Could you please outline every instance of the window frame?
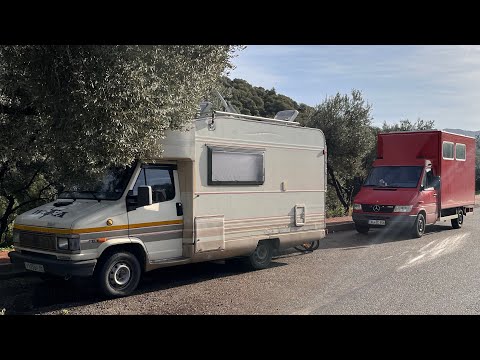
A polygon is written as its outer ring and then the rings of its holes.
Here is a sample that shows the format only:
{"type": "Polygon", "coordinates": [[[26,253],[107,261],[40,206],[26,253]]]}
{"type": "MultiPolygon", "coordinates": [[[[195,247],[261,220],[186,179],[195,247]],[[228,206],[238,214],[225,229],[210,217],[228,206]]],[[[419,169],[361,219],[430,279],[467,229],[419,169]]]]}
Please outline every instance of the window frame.
{"type": "Polygon", "coordinates": [[[177,195],[176,188],[174,170],[177,170],[177,165],[164,164],[160,164],[142,163],[139,172],[134,182],[131,190],[133,195],[133,193],[135,186],[143,171],[145,182],[147,178],[144,169],[153,169],[168,170],[171,181],[173,188],[173,198],[168,200],[154,202],[151,204],[155,204],[169,202],[175,200],[177,195]]]}
{"type": "Polygon", "coordinates": [[[466,144],[460,143],[455,143],[455,159],[458,161],[466,161],[466,144]],[[459,145],[464,147],[464,153],[465,157],[463,158],[457,158],[457,146],[459,145]]]}
{"type": "Polygon", "coordinates": [[[209,186],[214,185],[263,185],[265,182],[265,154],[266,150],[262,148],[241,148],[237,147],[217,146],[213,146],[207,145],[208,157],[207,179],[207,183],[209,186]],[[212,179],[213,161],[213,152],[239,153],[262,155],[262,180],[258,181],[222,181],[212,179]]]}
{"type": "Polygon", "coordinates": [[[453,142],[447,141],[443,141],[442,144],[442,159],[445,160],[454,160],[455,158],[455,143],[453,142]],[[444,152],[444,145],[446,144],[451,144],[452,146],[452,157],[450,158],[445,157],[444,152]]]}

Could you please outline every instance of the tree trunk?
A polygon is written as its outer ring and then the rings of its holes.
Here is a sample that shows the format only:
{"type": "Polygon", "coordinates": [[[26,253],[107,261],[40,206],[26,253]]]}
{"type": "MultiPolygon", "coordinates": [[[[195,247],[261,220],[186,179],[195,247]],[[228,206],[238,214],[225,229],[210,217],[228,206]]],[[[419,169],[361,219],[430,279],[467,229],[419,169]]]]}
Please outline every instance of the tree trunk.
{"type": "Polygon", "coordinates": [[[349,208],[349,203],[347,199],[346,201],[342,193],[342,189],[341,185],[337,179],[336,179],[333,168],[331,167],[327,164],[327,171],[332,181],[332,185],[333,185],[336,191],[337,196],[345,210],[345,214],[348,214],[349,208]]]}
{"type": "Polygon", "coordinates": [[[0,243],[5,240],[4,238],[6,234],[6,232],[8,228],[8,224],[9,224],[8,220],[10,216],[13,212],[13,208],[15,203],[15,201],[13,197],[9,196],[8,198],[7,196],[8,202],[8,204],[5,210],[0,219],[0,243]]]}

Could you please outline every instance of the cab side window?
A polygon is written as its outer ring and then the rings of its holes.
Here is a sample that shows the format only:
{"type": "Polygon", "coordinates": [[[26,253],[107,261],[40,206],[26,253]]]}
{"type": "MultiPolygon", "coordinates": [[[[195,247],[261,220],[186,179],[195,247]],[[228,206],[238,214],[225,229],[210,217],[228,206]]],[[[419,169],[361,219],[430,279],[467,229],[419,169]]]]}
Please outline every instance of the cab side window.
{"type": "Polygon", "coordinates": [[[173,174],[173,170],[164,168],[154,167],[147,167],[142,169],[133,188],[133,195],[138,195],[138,186],[147,185],[152,187],[152,197],[153,203],[168,201],[175,198],[175,191],[173,174]]]}
{"type": "Polygon", "coordinates": [[[431,188],[435,185],[433,185],[434,175],[432,170],[427,170],[427,171],[424,177],[423,184],[425,189],[430,188],[431,188]]]}

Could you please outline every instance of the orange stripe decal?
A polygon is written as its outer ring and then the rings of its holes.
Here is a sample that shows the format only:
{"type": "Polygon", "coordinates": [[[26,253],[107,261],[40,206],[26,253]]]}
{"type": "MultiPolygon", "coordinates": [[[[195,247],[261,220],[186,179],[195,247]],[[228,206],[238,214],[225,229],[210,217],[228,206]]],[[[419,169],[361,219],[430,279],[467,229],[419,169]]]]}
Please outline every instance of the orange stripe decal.
{"type": "Polygon", "coordinates": [[[171,220],[167,221],[155,222],[142,223],[127,225],[122,225],[103,227],[76,229],[49,228],[43,227],[36,227],[18,224],[14,224],[14,229],[29,231],[48,233],[69,234],[74,234],[91,233],[107,231],[124,230],[136,228],[152,227],[159,226],[178,224],[183,224],[183,220],[171,220]]]}

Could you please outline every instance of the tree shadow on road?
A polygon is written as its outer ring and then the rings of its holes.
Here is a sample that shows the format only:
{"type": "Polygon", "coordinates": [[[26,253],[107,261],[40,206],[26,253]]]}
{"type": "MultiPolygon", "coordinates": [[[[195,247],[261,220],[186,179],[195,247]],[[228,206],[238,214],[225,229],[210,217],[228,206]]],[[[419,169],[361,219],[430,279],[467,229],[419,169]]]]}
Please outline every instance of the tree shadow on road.
{"type": "MultiPolygon", "coordinates": [[[[52,312],[63,310],[67,313],[69,308],[97,303],[109,299],[99,293],[93,280],[89,278],[72,279],[67,281],[53,278],[42,281],[36,276],[30,278],[30,289],[24,289],[24,285],[13,286],[8,292],[17,291],[8,302],[7,314],[30,314],[52,312]]],[[[206,262],[170,267],[154,270],[143,275],[137,289],[131,296],[164,290],[219,278],[251,272],[240,259],[231,259],[227,261],[206,262]]],[[[275,256],[269,268],[283,266],[288,264],[279,261],[275,256]]],[[[269,271],[266,269],[255,272],[269,271]]],[[[25,285],[29,281],[24,279],[25,285]]]]}

